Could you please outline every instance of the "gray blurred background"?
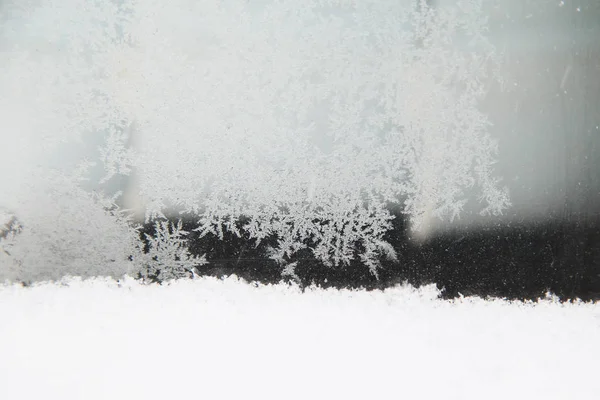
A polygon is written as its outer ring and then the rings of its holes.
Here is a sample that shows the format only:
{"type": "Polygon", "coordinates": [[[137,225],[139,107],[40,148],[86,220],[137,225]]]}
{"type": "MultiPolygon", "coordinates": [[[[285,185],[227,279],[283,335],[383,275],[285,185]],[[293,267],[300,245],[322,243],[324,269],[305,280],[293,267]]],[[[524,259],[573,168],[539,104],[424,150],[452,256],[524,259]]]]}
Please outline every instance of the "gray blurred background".
{"type": "MultiPolygon", "coordinates": [[[[500,218],[478,216],[476,201],[471,201],[460,221],[454,221],[459,226],[474,226],[492,222],[509,223],[513,221],[538,221],[550,218],[581,220],[600,213],[600,0],[491,0],[485,2],[486,12],[489,16],[490,38],[501,54],[501,73],[505,80],[504,85],[494,84],[482,105],[492,122],[491,134],[499,140],[499,161],[496,167],[498,173],[509,188],[513,207],[500,218]]],[[[433,7],[442,7],[453,2],[444,0],[429,0],[433,7]]]]}

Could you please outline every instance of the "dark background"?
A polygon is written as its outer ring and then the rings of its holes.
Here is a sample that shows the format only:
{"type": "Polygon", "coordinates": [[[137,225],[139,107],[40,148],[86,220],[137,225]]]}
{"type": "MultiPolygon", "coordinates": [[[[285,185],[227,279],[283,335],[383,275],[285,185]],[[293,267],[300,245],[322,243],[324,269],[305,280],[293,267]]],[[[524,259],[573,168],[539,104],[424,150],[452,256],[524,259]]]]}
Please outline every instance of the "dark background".
{"type": "MultiPolygon", "coordinates": [[[[444,298],[472,295],[527,300],[542,298],[551,293],[563,300],[600,300],[600,218],[586,218],[579,221],[566,221],[558,216],[554,221],[500,224],[465,231],[458,229],[433,236],[425,241],[411,239],[407,220],[399,214],[394,221],[394,227],[386,237],[396,250],[399,258],[397,262],[383,260],[377,280],[360,261],[335,268],[327,267],[313,257],[309,250],[299,251],[291,261],[297,261],[296,273],[303,288],[311,285],[340,288],[383,289],[405,282],[418,286],[435,283],[444,298]]],[[[282,268],[266,256],[267,246],[274,241],[265,240],[257,247],[253,241],[226,232],[224,240],[211,235],[201,238],[194,232],[195,222],[189,221],[183,228],[189,230],[190,251],[197,255],[206,254],[210,264],[198,268],[201,275],[221,277],[236,275],[250,282],[271,283],[294,280],[281,275],[282,268]]],[[[152,226],[146,226],[145,232],[152,234],[152,226]]]]}

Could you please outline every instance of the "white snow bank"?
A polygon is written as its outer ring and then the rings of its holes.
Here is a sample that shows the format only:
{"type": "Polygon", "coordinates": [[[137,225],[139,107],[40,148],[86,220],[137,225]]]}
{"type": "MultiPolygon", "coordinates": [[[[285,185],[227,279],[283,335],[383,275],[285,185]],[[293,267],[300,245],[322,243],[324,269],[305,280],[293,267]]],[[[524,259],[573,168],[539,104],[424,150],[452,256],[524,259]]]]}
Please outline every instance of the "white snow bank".
{"type": "Polygon", "coordinates": [[[593,399],[600,393],[597,366],[600,355],[600,304],[560,304],[552,301],[530,304],[464,299],[452,302],[437,300],[435,288],[415,289],[400,287],[381,292],[361,292],[313,289],[304,292],[284,286],[253,286],[234,279],[222,280],[204,278],[193,281],[183,280],[164,286],[143,286],[130,279],[119,284],[111,280],[65,281],[65,285],[43,284],[30,288],[11,286],[0,287],[0,399],[214,399],[218,398],[297,399],[339,398],[450,399],[572,398],[593,399]]]}

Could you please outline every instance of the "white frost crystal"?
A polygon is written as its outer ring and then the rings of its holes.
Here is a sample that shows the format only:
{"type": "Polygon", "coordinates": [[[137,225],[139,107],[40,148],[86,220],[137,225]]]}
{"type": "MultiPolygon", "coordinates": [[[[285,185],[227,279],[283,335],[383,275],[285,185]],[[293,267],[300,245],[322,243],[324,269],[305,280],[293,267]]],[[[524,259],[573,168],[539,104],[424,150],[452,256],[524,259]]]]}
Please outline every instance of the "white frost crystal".
{"type": "MultiPolygon", "coordinates": [[[[247,1],[145,0],[127,2],[104,0],[7,0],[0,9],[0,67],[0,120],[9,122],[0,140],[11,155],[0,159],[3,186],[9,206],[33,226],[42,220],[54,229],[31,230],[27,235],[50,235],[36,244],[62,258],[64,233],[80,228],[88,255],[69,254],[93,270],[105,259],[92,253],[108,251],[122,220],[79,191],[56,192],[56,207],[78,209],[46,213],[21,186],[35,168],[35,179],[49,189],[66,186],[53,169],[74,170],[84,159],[61,160],[66,149],[97,142],[93,155],[105,169],[94,182],[103,185],[121,175],[135,175],[135,198],[143,202],[148,223],[173,211],[190,212],[199,222],[198,228],[203,234],[244,233],[256,241],[275,236],[278,241],[270,256],[289,264],[298,250],[308,248],[327,265],[343,265],[358,257],[376,275],[380,257],[395,258],[395,250],[383,239],[392,219],[389,205],[397,204],[418,231],[433,218],[455,218],[467,200],[465,192],[477,185],[485,212],[499,213],[509,205],[506,190],[499,187],[492,170],[497,146],[487,132],[489,121],[477,108],[494,66],[494,49],[486,39],[486,19],[479,0],[458,1],[450,7],[431,9],[416,1],[378,0],[350,1],[269,1],[256,4],[247,1]],[[23,33],[20,26],[36,27],[23,33]]],[[[132,227],[123,237],[135,237],[137,231],[132,227]]],[[[74,241],[72,252],[85,245],[74,241]]]]}

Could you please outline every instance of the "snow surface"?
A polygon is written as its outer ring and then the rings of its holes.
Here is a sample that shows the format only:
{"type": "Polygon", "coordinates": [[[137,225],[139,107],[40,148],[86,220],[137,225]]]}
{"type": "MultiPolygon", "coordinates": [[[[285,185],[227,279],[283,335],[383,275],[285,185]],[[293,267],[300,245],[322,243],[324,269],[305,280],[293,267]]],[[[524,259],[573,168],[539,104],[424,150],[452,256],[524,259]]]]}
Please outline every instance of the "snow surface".
{"type": "Polygon", "coordinates": [[[167,285],[142,285],[131,279],[118,283],[110,279],[65,280],[60,284],[43,283],[26,289],[16,285],[0,287],[0,399],[213,399],[217,398],[298,399],[338,398],[451,399],[594,399],[600,392],[597,364],[600,354],[600,304],[561,304],[548,299],[535,304],[466,298],[455,301],[438,300],[435,288],[398,287],[381,292],[309,289],[304,293],[290,286],[256,286],[234,279],[201,278],[173,282],[167,285]]]}

